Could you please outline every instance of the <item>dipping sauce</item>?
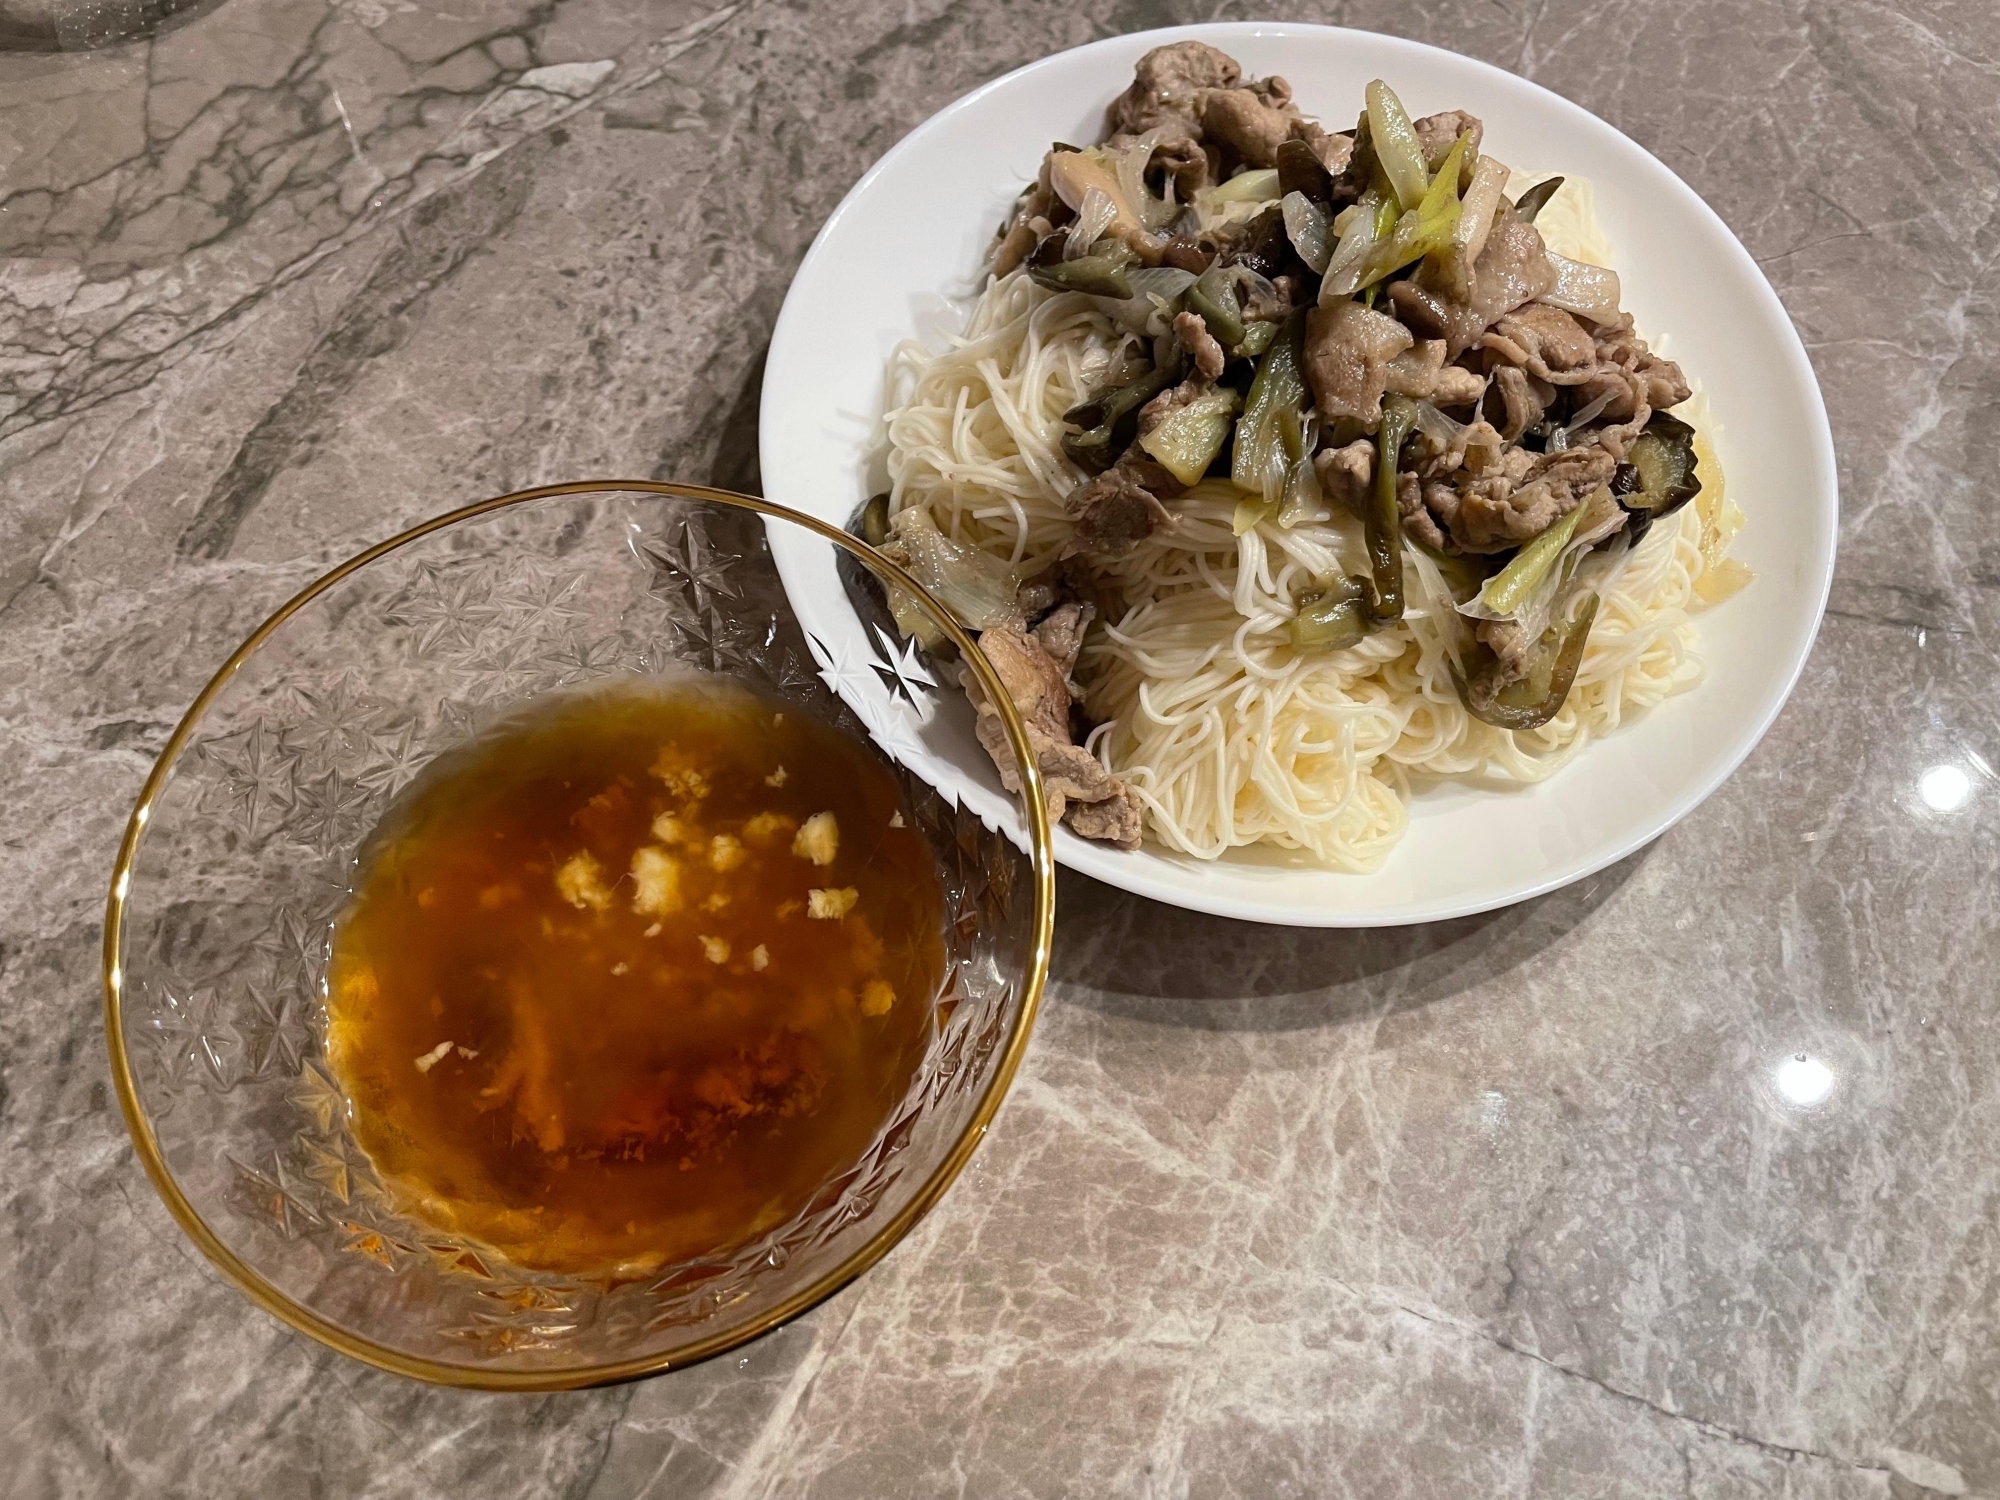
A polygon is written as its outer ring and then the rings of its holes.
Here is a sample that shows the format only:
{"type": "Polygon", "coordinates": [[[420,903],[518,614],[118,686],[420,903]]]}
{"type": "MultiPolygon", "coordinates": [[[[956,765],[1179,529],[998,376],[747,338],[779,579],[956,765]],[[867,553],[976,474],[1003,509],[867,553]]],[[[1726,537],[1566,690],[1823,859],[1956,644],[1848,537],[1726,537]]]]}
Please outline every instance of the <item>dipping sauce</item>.
{"type": "Polygon", "coordinates": [[[902,1100],[930,1038],[943,967],[941,890],[929,845],[912,827],[896,781],[867,748],[823,722],[736,685],[698,678],[616,684],[545,699],[426,768],[370,840],[350,904],[335,929],[329,980],[328,1059],[349,1100],[352,1134],[408,1211],[536,1270],[639,1270],[736,1246],[791,1218],[831,1176],[853,1165],[902,1100]]]}

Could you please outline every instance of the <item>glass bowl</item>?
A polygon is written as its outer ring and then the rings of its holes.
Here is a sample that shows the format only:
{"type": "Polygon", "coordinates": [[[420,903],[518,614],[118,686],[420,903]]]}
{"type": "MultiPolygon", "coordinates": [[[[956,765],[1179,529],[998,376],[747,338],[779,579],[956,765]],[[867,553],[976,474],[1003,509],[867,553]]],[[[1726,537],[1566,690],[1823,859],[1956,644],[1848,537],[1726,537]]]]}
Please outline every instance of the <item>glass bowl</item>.
{"type": "Polygon", "coordinates": [[[974,1151],[1018,1068],[1045,981],[1053,913],[1053,856],[1026,732],[992,669],[950,615],[894,565],[837,528],[761,500],[671,483],[591,480],[504,495],[421,524],[335,568],[277,611],[227,661],[180,722],[140,794],[117,858],[105,929],[106,1024],[115,1085],[139,1155],[170,1210],[203,1252],[259,1306],[333,1348],[382,1368],[447,1384],[548,1390],[627,1378],[692,1363],[740,1344],[817,1304],[880,1259],[941,1196],[974,1151]],[[931,1042],[908,1093],[868,1149],[789,1222],[737,1250],[626,1280],[533,1273],[400,1214],[347,1130],[345,1102],[324,1060],[325,976],[333,921],[350,891],[358,850],[392,798],[432,759],[533,696],[603,678],[692,670],[739,679],[851,731],[899,777],[945,890],[945,970],[931,1042]],[[770,561],[766,527],[840,549],[842,584],[867,601],[875,580],[907,591],[979,677],[1029,778],[1016,821],[999,830],[938,795],[905,768],[932,712],[934,672],[886,630],[872,661],[832,652],[794,621],[770,561]]]}

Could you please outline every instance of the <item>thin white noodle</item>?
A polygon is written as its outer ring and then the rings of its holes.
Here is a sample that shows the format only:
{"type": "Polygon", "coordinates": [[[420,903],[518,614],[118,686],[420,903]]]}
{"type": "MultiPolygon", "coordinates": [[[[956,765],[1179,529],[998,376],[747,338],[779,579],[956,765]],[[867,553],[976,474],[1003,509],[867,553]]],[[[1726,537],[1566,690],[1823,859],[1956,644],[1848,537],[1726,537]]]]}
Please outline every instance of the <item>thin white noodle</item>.
{"type": "MultiPolygon", "coordinates": [[[[1165,846],[1207,859],[1255,842],[1303,850],[1333,869],[1375,869],[1407,827],[1411,777],[1473,776],[1524,783],[1544,779],[1592,740],[1702,678],[1691,615],[1704,562],[1696,506],[1657,526],[1601,591],[1599,614],[1566,705],[1545,727],[1517,734],[1488,727],[1465,712],[1449,679],[1447,634],[1424,565],[1411,558],[1412,595],[1406,619],[1344,651],[1296,652],[1284,627],[1317,578],[1367,570],[1358,525],[1346,517],[1286,530],[1267,519],[1240,538],[1231,527],[1237,495],[1226,483],[1206,482],[1175,503],[1181,524],[1149,538],[1110,571],[1133,603],[1123,618],[1091,632],[1078,671],[1099,722],[1089,748],[1141,798],[1149,832],[1165,846]]],[[[1049,293],[1018,272],[987,285],[962,334],[941,351],[907,340],[891,356],[885,430],[892,513],[925,506],[945,533],[980,545],[1033,573],[1056,562],[1072,528],[1062,497],[1084,478],[1061,452],[1062,414],[1106,383],[1135,342],[1085,296],[1049,293]]],[[[1723,478],[1704,454],[1701,482],[1719,489],[1723,478]]],[[[1713,450],[1703,401],[1690,409],[1713,450]]]]}

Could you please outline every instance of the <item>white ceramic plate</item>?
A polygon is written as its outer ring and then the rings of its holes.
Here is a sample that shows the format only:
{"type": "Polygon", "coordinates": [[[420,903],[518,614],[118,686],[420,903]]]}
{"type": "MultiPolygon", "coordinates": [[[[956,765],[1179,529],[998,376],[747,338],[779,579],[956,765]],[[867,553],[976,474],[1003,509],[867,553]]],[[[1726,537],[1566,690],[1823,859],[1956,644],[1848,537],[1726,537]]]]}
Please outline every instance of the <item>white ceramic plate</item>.
{"type": "MultiPolygon", "coordinates": [[[[1279,852],[1243,851],[1211,863],[1148,847],[1126,853],[1058,832],[1060,861],[1112,885],[1180,906],[1237,918],[1310,926],[1374,926],[1449,918],[1520,901],[1597,871],[1653,839],[1696,806],[1741,762],[1775,718],[1809,653],[1831,578],[1837,517],[1835,461],[1822,399],[1790,319],[1745,249],[1695,193],[1654,157],[1590,113],[1527,81],[1469,58],[1386,36],[1306,25],[1237,22],[1116,37],[1041,60],[973,91],[912,132],[858,183],[818,235],[789,291],[771,347],[761,404],[761,471],[769,498],[842,524],[881,483],[875,444],[886,358],[900,339],[958,325],[953,301],[973,290],[988,241],[1053,140],[1098,140],[1105,105],[1128,84],[1137,58],[1162,42],[1196,37],[1230,52],[1251,75],[1285,76],[1304,111],[1334,129],[1351,129],[1369,79],[1387,78],[1415,115],[1462,107],[1484,120],[1486,146],[1507,163],[1590,178],[1630,311],[1709,390],[1730,492],[1749,517],[1733,551],[1756,571],[1754,584],[1698,620],[1708,680],[1587,749],[1549,781],[1522,789],[1432,788],[1415,796],[1408,833],[1376,874],[1357,876],[1313,868],[1279,852]]],[[[865,694],[882,678],[857,665],[877,654],[837,580],[830,546],[787,533],[771,539],[794,609],[826,649],[822,664],[865,694]]],[[[971,732],[971,713],[952,691],[923,722],[908,714],[886,736],[919,774],[991,821],[1016,816],[971,732]]]]}

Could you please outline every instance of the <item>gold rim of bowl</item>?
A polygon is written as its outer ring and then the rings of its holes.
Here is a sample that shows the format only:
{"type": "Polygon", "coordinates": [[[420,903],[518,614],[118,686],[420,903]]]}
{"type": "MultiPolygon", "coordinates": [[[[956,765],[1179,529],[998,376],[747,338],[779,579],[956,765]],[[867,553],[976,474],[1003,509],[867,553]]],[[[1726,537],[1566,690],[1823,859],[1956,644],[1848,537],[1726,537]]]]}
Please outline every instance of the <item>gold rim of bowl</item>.
{"type": "Polygon", "coordinates": [[[1046,982],[1052,935],[1055,865],[1040,776],[1024,725],[1010,695],[971,636],[921,584],[871,546],[826,522],[767,500],[712,488],[661,481],[584,480],[511,492],[440,515],[360,552],[320,576],[270,615],[225,661],[180,720],[139,793],[118,850],[106,910],[102,964],[107,1038],[114,1084],[126,1123],[149,1178],[181,1228],[227,1279],[260,1307],[293,1328],[348,1356],[381,1369],[443,1385],[490,1390],[551,1391],[621,1381],[692,1365],[739,1346],[810,1310],[871,1268],[937,1203],[975,1152],[1011,1086],[1027,1045],[1046,982]],[[549,1370],[493,1370],[408,1355],[324,1319],[276,1287],[224,1243],[182,1191],[167,1166],[138,1094],[123,1034],[122,927],[134,859],[157,797],[209,705],[247,659],[292,616],[322,593],[372,562],[432,533],[518,504],[565,495],[628,492],[699,500],[782,520],[824,537],[920,600],[976,672],[988,701],[996,705],[1024,783],[1020,799],[1028,825],[1035,905],[1032,942],[1019,1008],[999,1062],[956,1143],[912,1199],[845,1260],[769,1312],[675,1353],[549,1370]]]}

